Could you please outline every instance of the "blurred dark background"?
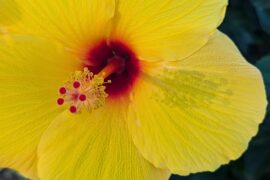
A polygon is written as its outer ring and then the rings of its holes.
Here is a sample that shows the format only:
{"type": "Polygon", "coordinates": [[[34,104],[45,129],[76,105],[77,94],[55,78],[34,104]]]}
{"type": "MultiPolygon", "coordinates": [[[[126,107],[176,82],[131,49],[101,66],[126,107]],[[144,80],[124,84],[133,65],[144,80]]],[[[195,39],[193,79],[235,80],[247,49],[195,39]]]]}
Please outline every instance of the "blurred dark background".
{"type": "MultiPolygon", "coordinates": [[[[270,96],[270,0],[230,0],[230,4],[227,13],[226,18],[220,29],[222,31],[229,35],[237,45],[242,53],[250,63],[254,64],[262,71],[267,89],[268,100],[270,96]]],[[[200,173],[188,176],[189,177],[172,176],[170,180],[270,180],[270,109],[268,106],[268,114],[263,124],[261,124],[259,133],[251,142],[248,150],[241,158],[236,161],[230,163],[229,165],[223,166],[214,173],[200,173]]],[[[22,180],[23,178],[8,169],[0,170],[0,180],[22,180]]]]}

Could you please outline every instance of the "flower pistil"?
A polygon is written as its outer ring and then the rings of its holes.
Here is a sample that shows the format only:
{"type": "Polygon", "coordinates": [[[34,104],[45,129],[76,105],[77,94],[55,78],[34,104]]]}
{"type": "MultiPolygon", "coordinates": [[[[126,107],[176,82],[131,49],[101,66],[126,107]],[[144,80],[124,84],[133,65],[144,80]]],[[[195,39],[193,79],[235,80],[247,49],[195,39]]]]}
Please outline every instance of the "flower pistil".
{"type": "Polygon", "coordinates": [[[70,80],[65,83],[66,84],[59,89],[59,93],[60,97],[57,99],[57,103],[60,107],[66,103],[70,103],[69,109],[71,113],[77,113],[84,109],[90,112],[104,105],[105,101],[108,96],[105,90],[106,88],[105,84],[112,83],[110,79],[106,81],[104,80],[113,73],[120,72],[122,70],[123,62],[121,58],[116,56],[108,60],[108,64],[97,74],[92,74],[86,66],[82,71],[77,71],[72,74],[70,80]]]}

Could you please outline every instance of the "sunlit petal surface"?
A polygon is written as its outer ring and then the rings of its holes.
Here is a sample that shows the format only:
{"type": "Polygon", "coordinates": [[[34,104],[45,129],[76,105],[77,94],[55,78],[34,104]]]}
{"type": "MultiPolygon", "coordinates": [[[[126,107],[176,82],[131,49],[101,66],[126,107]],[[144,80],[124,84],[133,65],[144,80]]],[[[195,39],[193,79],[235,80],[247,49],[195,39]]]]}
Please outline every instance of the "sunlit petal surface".
{"type": "Polygon", "coordinates": [[[54,117],[61,112],[61,109],[57,108],[55,96],[58,94],[56,90],[61,82],[69,75],[70,71],[74,71],[78,66],[78,62],[64,54],[62,49],[51,43],[43,40],[37,39],[27,36],[14,36],[10,37],[0,38],[0,100],[1,104],[0,109],[0,167],[10,167],[18,170],[29,177],[35,176],[37,158],[36,153],[37,145],[43,132],[51,122],[54,117]]]}
{"type": "Polygon", "coordinates": [[[62,43],[72,51],[79,52],[83,51],[84,46],[88,48],[96,41],[107,37],[111,29],[110,21],[114,14],[115,8],[115,4],[114,0],[105,0],[101,1],[95,0],[70,0],[66,1],[60,0],[34,0],[36,1],[28,0],[2,0],[0,3],[0,16],[1,14],[0,23],[6,25],[9,32],[12,32],[26,34],[32,34],[46,37],[62,43]]]}
{"type": "Polygon", "coordinates": [[[115,22],[116,26],[113,32],[113,37],[127,40],[141,58],[148,61],[154,61],[161,60],[172,61],[182,59],[202,47],[207,41],[210,35],[212,34],[222,21],[224,16],[227,3],[227,0],[146,0],[122,0],[118,1],[115,22]]]}
{"type": "Polygon", "coordinates": [[[195,172],[217,169],[219,166],[239,157],[247,147],[250,140],[257,132],[259,123],[262,122],[265,115],[266,103],[265,91],[260,72],[255,68],[245,61],[233,44],[224,34],[217,33],[206,46],[192,56],[184,60],[174,63],[160,65],[156,68],[146,69],[144,74],[133,96],[133,105],[130,109],[129,127],[136,145],[143,155],[147,159],[156,166],[162,168],[169,168],[172,172],[183,175],[195,172]]]}
{"type": "Polygon", "coordinates": [[[155,168],[143,158],[134,145],[128,131],[126,121],[126,106],[118,104],[112,104],[108,103],[106,106],[94,112],[90,115],[87,113],[82,113],[76,116],[72,115],[69,112],[59,115],[43,136],[39,150],[39,156],[40,158],[38,167],[39,173],[41,179],[77,179],[88,180],[92,179],[107,180],[120,180],[124,179],[133,180],[165,180],[169,178],[169,173],[155,168]]]}

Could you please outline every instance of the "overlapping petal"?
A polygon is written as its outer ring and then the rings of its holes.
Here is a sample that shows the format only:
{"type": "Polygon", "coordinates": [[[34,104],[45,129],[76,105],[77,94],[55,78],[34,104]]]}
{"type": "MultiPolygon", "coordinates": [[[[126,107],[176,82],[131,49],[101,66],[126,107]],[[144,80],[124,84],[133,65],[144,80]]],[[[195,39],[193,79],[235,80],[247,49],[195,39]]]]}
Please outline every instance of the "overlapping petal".
{"type": "Polygon", "coordinates": [[[72,180],[75,179],[85,180],[94,179],[105,180],[109,179],[114,180],[126,179],[131,180],[163,180],[168,179],[170,173],[155,168],[147,161],[140,154],[133,143],[126,124],[126,106],[118,104],[113,104],[107,103],[106,106],[91,113],[85,112],[77,115],[73,115],[68,112],[60,115],[54,122],[46,132],[43,137],[39,149],[39,164],[38,166],[40,178],[45,180],[58,179],[72,180]]]}
{"type": "Polygon", "coordinates": [[[1,104],[0,109],[0,167],[8,167],[16,169],[28,177],[35,177],[36,173],[37,157],[36,152],[38,143],[43,132],[54,118],[58,114],[62,111],[56,104],[57,90],[61,83],[66,80],[70,73],[78,68],[79,62],[69,56],[66,56],[62,48],[45,40],[37,39],[27,36],[7,36],[0,37],[0,100],[1,104]]]}
{"type": "MultiPolygon", "coordinates": [[[[106,38],[111,29],[110,21],[114,14],[115,8],[115,4],[114,0],[105,0],[101,1],[95,0],[79,0],[81,1],[73,0],[34,0],[36,1],[28,0],[0,0],[0,8],[3,19],[9,20],[7,29],[11,32],[32,34],[45,36],[60,41],[73,51],[79,52],[85,50],[82,48],[89,48],[95,41],[106,38]],[[15,7],[18,11],[14,11],[15,7]]],[[[3,23],[0,18],[0,24],[3,23]]]]}
{"type": "Polygon", "coordinates": [[[261,123],[265,114],[266,102],[265,90],[260,72],[254,67],[245,61],[232,42],[226,36],[221,33],[217,33],[209,42],[206,46],[190,57],[181,61],[163,64],[158,67],[154,68],[145,69],[145,73],[138,84],[133,96],[133,105],[130,109],[130,114],[128,122],[130,131],[132,134],[134,142],[144,157],[158,167],[163,168],[169,168],[172,172],[184,175],[201,171],[212,171],[218,168],[219,166],[239,157],[247,147],[250,140],[257,132],[259,123],[261,123]]]}
{"type": "Polygon", "coordinates": [[[88,50],[95,41],[109,37],[112,32],[112,38],[122,39],[130,44],[142,59],[151,61],[183,59],[202,47],[208,40],[209,37],[216,28],[223,20],[227,3],[227,0],[185,0],[181,1],[177,0],[167,0],[163,1],[157,0],[151,0],[146,2],[142,0],[132,0],[128,1],[116,0],[106,0],[101,2],[96,0],[68,1],[59,0],[51,1],[44,1],[40,0],[36,1],[27,0],[23,1],[17,0],[3,0],[0,3],[2,17],[3,21],[0,20],[0,24],[8,24],[8,30],[12,32],[27,33],[42,35],[55,39],[63,43],[73,51],[78,52],[85,52],[85,47],[88,50]]]}
{"type": "Polygon", "coordinates": [[[101,2],[96,0],[68,1],[58,0],[52,1],[36,0],[1,0],[0,5],[0,81],[0,100],[4,105],[0,107],[0,166],[6,166],[17,169],[29,177],[36,177],[38,172],[40,179],[168,179],[167,171],[154,168],[154,164],[157,168],[168,169],[172,172],[185,175],[194,172],[213,170],[230,160],[238,158],[247,147],[249,141],[256,133],[265,113],[266,98],[260,73],[245,61],[230,40],[219,32],[203,47],[223,19],[228,0],[164,0],[151,0],[147,1],[139,0],[122,1],[106,0],[101,2]],[[75,70],[79,67],[79,61],[65,55],[60,48],[44,40],[32,38],[28,36],[8,36],[6,32],[40,35],[61,42],[72,51],[85,53],[96,41],[110,37],[123,40],[132,47],[141,60],[150,61],[164,61],[156,64],[147,64],[142,77],[136,85],[128,117],[124,106],[110,104],[90,114],[84,113],[75,116],[68,113],[62,113],[44,134],[36,155],[37,145],[42,134],[53,118],[63,110],[55,107],[56,88],[75,70]],[[127,116],[129,129],[137,150],[134,145],[127,129],[126,121],[127,116]]]}
{"type": "Polygon", "coordinates": [[[208,39],[222,21],[224,16],[227,3],[227,0],[146,0],[119,0],[117,6],[115,17],[115,28],[113,32],[113,37],[116,38],[123,39],[129,43],[140,57],[140,59],[151,61],[165,60],[168,61],[180,60],[188,56],[203,46],[208,40],[208,39]]]}

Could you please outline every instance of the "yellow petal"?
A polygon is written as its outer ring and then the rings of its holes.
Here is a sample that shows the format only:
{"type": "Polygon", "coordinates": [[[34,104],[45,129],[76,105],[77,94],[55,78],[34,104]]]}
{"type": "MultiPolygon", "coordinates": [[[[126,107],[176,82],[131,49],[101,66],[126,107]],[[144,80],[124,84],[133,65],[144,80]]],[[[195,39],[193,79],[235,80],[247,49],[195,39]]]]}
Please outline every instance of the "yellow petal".
{"type": "Polygon", "coordinates": [[[38,167],[39,177],[44,180],[58,179],[65,180],[69,179],[74,180],[90,180],[94,179],[103,180],[163,180],[168,179],[169,175],[167,171],[162,171],[155,168],[143,158],[134,145],[127,128],[126,121],[126,108],[122,107],[118,104],[111,104],[90,113],[85,113],[73,115],[70,112],[64,113],[58,117],[46,132],[43,137],[39,149],[39,163],[38,167]]]}
{"type": "Polygon", "coordinates": [[[49,124],[62,110],[56,105],[57,91],[59,87],[79,65],[76,60],[65,55],[61,48],[53,44],[43,40],[37,39],[27,36],[16,36],[12,37],[0,37],[0,103],[0,167],[9,167],[17,170],[29,177],[34,177],[36,174],[36,149],[43,131],[47,128],[49,124]]]}
{"type": "Polygon", "coordinates": [[[90,49],[89,45],[96,41],[106,37],[110,31],[110,20],[114,14],[114,0],[105,0],[101,1],[95,0],[53,0],[48,1],[40,0],[33,1],[31,0],[2,0],[0,3],[0,8],[3,4],[8,7],[18,7],[20,13],[14,13],[9,10],[13,8],[1,8],[2,12],[0,13],[7,17],[20,20],[8,27],[9,31],[21,33],[26,34],[24,33],[43,35],[47,37],[52,38],[63,43],[74,51],[82,50],[85,45],[90,49]]]}
{"type": "Polygon", "coordinates": [[[170,61],[183,59],[202,47],[207,42],[210,35],[214,32],[218,25],[222,22],[227,4],[227,0],[146,0],[119,0],[116,15],[116,26],[113,34],[114,38],[123,39],[129,43],[140,57],[140,59],[151,61],[163,60],[170,61]]]}
{"type": "Polygon", "coordinates": [[[254,67],[246,62],[234,45],[226,36],[221,33],[217,33],[209,42],[206,46],[190,57],[181,61],[171,63],[161,64],[159,68],[147,69],[139,83],[133,97],[133,105],[130,109],[129,127],[136,145],[146,159],[153,163],[156,167],[163,168],[167,168],[174,173],[185,175],[192,173],[203,171],[212,171],[218,168],[221,164],[225,164],[232,160],[237,159],[246,149],[250,140],[257,132],[259,123],[261,123],[264,117],[267,103],[264,86],[260,72],[254,67]]]}
{"type": "Polygon", "coordinates": [[[0,3],[0,27],[4,25],[10,25],[18,21],[21,15],[20,16],[20,12],[16,3],[15,0],[1,0],[0,3]]]}

